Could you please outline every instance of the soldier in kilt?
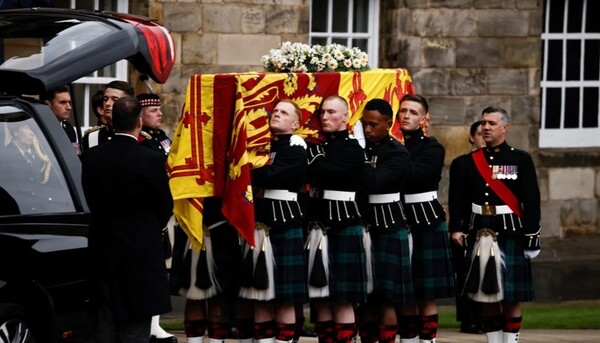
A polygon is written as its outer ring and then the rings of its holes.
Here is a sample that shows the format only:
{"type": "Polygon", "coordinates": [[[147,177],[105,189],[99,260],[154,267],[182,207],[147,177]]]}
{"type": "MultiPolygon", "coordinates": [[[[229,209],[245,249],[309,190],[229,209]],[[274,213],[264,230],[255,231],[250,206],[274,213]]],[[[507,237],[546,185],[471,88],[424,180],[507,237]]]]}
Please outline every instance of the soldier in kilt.
{"type": "Polygon", "coordinates": [[[309,293],[315,309],[315,329],[320,342],[350,342],[356,335],[354,304],[366,302],[368,281],[366,264],[367,258],[363,241],[363,228],[358,207],[355,201],[356,193],[360,186],[360,174],[365,165],[364,151],[356,140],[350,137],[346,126],[349,118],[347,100],[337,96],[331,96],[324,100],[320,109],[320,118],[323,130],[326,136],[326,143],[309,145],[309,157],[308,180],[311,187],[308,204],[309,240],[307,248],[309,252],[309,278],[309,293]],[[311,293],[311,287],[320,290],[311,293]]]}
{"type": "Polygon", "coordinates": [[[412,272],[416,304],[402,306],[401,312],[406,317],[399,330],[402,342],[434,342],[437,335],[438,317],[436,299],[453,297],[455,284],[448,230],[445,221],[445,213],[438,199],[437,192],[444,161],[445,149],[434,137],[425,136],[421,126],[425,121],[428,114],[428,104],[425,98],[416,94],[407,94],[402,98],[397,118],[400,122],[406,148],[410,152],[411,162],[410,171],[403,188],[403,204],[413,239],[412,272]]]}
{"type": "Polygon", "coordinates": [[[308,302],[308,293],[306,279],[306,268],[302,222],[303,216],[298,199],[298,193],[305,184],[307,167],[306,144],[302,138],[292,134],[300,126],[301,110],[292,100],[282,99],[277,103],[269,117],[269,125],[272,136],[269,162],[263,167],[253,170],[252,177],[253,191],[255,202],[255,220],[266,236],[262,245],[255,248],[272,252],[272,257],[268,253],[264,261],[258,258],[254,266],[254,283],[246,285],[257,290],[241,293],[254,298],[254,340],[263,343],[275,342],[282,343],[291,343],[294,336],[296,322],[295,307],[308,302]],[[274,287],[274,298],[253,297],[261,288],[274,287]],[[259,272],[266,267],[270,269],[270,273],[259,272]],[[257,280],[257,278],[272,278],[272,280],[257,280]],[[263,262],[270,265],[263,266],[263,262]]]}
{"type": "Polygon", "coordinates": [[[470,263],[463,291],[475,300],[483,302],[484,329],[489,343],[517,342],[522,319],[520,302],[533,301],[535,297],[532,279],[530,260],[538,255],[540,250],[539,238],[540,232],[540,195],[534,163],[529,153],[510,147],[506,141],[506,133],[509,129],[510,117],[504,109],[497,107],[486,107],[482,113],[482,130],[486,147],[472,152],[466,162],[461,181],[464,185],[461,207],[469,208],[468,217],[463,218],[463,231],[452,232],[452,239],[457,244],[467,246],[467,258],[470,263]],[[486,239],[502,253],[489,254],[489,250],[481,248],[486,239]]]}
{"type": "MultiPolygon", "coordinates": [[[[159,128],[162,122],[161,101],[159,96],[155,94],[140,94],[136,96],[142,109],[142,130],[138,138],[139,143],[157,152],[163,156],[166,161],[171,141],[165,133],[159,128]],[[153,138],[150,134],[154,135],[153,138]]],[[[175,234],[175,218],[172,216],[162,234],[162,241],[166,261],[167,269],[170,273],[173,253],[172,248],[172,244],[175,234]]],[[[165,331],[159,324],[160,316],[156,315],[152,317],[150,343],[166,343],[177,342],[177,338],[172,334],[165,331]]]]}
{"type": "Polygon", "coordinates": [[[393,343],[397,332],[397,323],[396,306],[414,302],[413,289],[410,262],[409,231],[403,214],[400,193],[410,167],[410,155],[404,146],[388,134],[393,120],[393,110],[389,103],[382,99],[371,99],[365,106],[362,118],[363,129],[367,141],[365,152],[371,165],[363,171],[363,185],[361,195],[361,210],[372,238],[373,256],[375,272],[374,289],[367,303],[358,308],[359,318],[358,324],[361,342],[368,343],[372,342],[393,343]]]}
{"type": "Polygon", "coordinates": [[[189,245],[184,257],[181,294],[186,296],[186,303],[184,317],[185,332],[188,343],[202,343],[207,330],[210,343],[219,343],[230,337],[232,323],[236,323],[238,337],[242,343],[249,343],[253,341],[252,317],[250,304],[246,301],[237,297],[240,287],[240,262],[242,258],[242,248],[237,230],[228,223],[222,213],[221,209],[222,199],[215,197],[204,198],[203,223],[205,236],[203,246],[200,251],[192,249],[189,245]]]}

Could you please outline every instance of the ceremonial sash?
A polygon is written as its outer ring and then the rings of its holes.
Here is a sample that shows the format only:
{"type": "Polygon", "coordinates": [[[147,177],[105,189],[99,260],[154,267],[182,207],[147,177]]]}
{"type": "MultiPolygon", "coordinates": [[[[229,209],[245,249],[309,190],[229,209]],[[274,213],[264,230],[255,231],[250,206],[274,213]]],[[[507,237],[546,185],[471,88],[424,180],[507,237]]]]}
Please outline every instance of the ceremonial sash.
{"type": "Polygon", "coordinates": [[[523,214],[521,209],[520,202],[507,186],[500,180],[492,178],[492,171],[483,153],[482,149],[480,149],[472,154],[473,160],[480,174],[489,185],[491,189],[495,192],[506,205],[510,207],[513,212],[520,218],[522,218],[523,214]]]}

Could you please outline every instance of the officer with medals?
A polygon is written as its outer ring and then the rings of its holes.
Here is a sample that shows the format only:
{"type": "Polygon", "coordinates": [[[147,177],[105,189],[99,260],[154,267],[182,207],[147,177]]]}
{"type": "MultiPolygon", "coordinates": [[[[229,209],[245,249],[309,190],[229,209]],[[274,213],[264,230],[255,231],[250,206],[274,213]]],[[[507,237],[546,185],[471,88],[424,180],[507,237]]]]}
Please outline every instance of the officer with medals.
{"type": "Polygon", "coordinates": [[[363,150],[356,139],[350,138],[347,126],[349,118],[347,101],[340,96],[330,96],[323,101],[320,110],[320,119],[326,138],[326,143],[309,145],[308,156],[308,182],[311,188],[309,193],[307,218],[310,230],[307,244],[309,268],[309,295],[313,301],[315,328],[319,341],[351,342],[356,335],[354,304],[366,302],[368,281],[366,263],[367,257],[363,241],[363,229],[359,210],[356,201],[356,193],[360,187],[360,175],[366,161],[363,150]]]}
{"type": "Polygon", "coordinates": [[[464,232],[453,232],[452,237],[456,244],[467,245],[467,258],[471,261],[463,290],[473,299],[483,303],[484,330],[490,343],[517,342],[522,319],[520,302],[533,301],[535,296],[532,281],[530,260],[538,255],[540,248],[539,238],[540,232],[540,195],[534,163],[529,153],[510,147],[506,141],[506,134],[510,125],[510,117],[504,109],[497,107],[486,107],[482,113],[482,129],[486,147],[472,152],[464,171],[463,206],[472,208],[468,217],[462,220],[467,223],[464,232]]]}
{"type": "Polygon", "coordinates": [[[105,86],[104,92],[103,111],[101,114],[104,119],[98,120],[105,123],[88,129],[86,130],[82,139],[81,149],[83,154],[84,152],[91,147],[105,143],[112,139],[114,135],[114,131],[112,127],[112,108],[116,100],[125,96],[134,96],[134,88],[128,83],[124,81],[112,81],[105,86]]]}
{"type": "Polygon", "coordinates": [[[162,122],[161,101],[159,96],[155,94],[139,94],[137,97],[142,108],[142,116],[143,124],[142,131],[138,139],[141,144],[150,148],[167,156],[171,145],[171,140],[160,127],[162,122]]]}
{"type": "Polygon", "coordinates": [[[260,258],[254,266],[254,284],[244,288],[240,295],[255,300],[254,305],[254,338],[256,342],[291,343],[294,336],[296,319],[295,314],[295,305],[301,305],[309,301],[306,279],[306,266],[304,253],[303,216],[298,199],[298,193],[305,185],[307,165],[306,144],[302,138],[292,133],[300,126],[301,110],[292,100],[282,99],[277,103],[269,117],[269,127],[273,137],[270,143],[269,162],[264,166],[254,170],[252,174],[253,193],[255,202],[256,236],[256,250],[259,254],[266,253],[265,265],[260,265],[260,258]],[[264,267],[268,268],[267,279],[260,280],[259,270],[264,267]],[[272,296],[260,297],[261,289],[272,296]]]}
{"type": "Polygon", "coordinates": [[[445,148],[433,137],[425,136],[421,126],[425,121],[428,114],[428,103],[423,96],[416,94],[407,94],[401,99],[399,112],[397,118],[400,122],[405,145],[410,154],[411,160],[410,171],[403,188],[403,204],[413,238],[412,271],[414,291],[417,304],[402,306],[402,312],[405,317],[399,328],[401,342],[416,342],[427,343],[434,342],[437,335],[438,317],[436,299],[453,297],[455,280],[452,266],[451,249],[445,219],[445,213],[438,199],[437,193],[445,157],[445,148]]]}
{"type": "Polygon", "coordinates": [[[400,193],[410,169],[410,155],[404,146],[388,134],[393,120],[393,110],[389,103],[382,99],[373,99],[366,103],[361,121],[366,141],[366,153],[369,164],[363,171],[361,196],[363,217],[367,223],[372,240],[374,267],[374,289],[366,304],[359,307],[358,311],[360,318],[358,325],[362,342],[394,343],[396,337],[398,321],[396,313],[396,306],[414,302],[410,261],[409,232],[403,213],[400,193]]]}

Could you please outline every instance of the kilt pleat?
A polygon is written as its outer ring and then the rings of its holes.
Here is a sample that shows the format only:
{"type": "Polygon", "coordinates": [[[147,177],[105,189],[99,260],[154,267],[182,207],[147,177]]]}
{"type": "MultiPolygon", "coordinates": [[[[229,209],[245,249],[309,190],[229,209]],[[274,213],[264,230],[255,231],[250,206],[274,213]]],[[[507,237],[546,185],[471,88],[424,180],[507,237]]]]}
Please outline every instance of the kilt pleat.
{"type": "Polygon", "coordinates": [[[413,285],[411,270],[409,244],[409,230],[405,227],[398,227],[384,230],[370,230],[373,244],[373,251],[375,270],[375,285],[373,294],[369,298],[370,300],[391,302],[398,305],[414,302],[413,285]]]}
{"type": "MultiPolygon", "coordinates": [[[[219,291],[218,295],[234,298],[236,297],[240,287],[239,272],[242,256],[242,249],[240,245],[237,231],[232,227],[228,225],[222,225],[210,230],[212,248],[214,265],[214,276],[219,286],[219,291]]],[[[196,279],[196,268],[191,268],[183,271],[191,275],[194,275],[193,279],[196,279]]],[[[187,253],[191,253],[191,250],[187,253]]],[[[195,254],[197,257],[199,254],[195,254]]]]}
{"type": "Polygon", "coordinates": [[[327,233],[329,245],[330,276],[330,300],[337,302],[365,303],[367,295],[367,282],[366,257],[363,242],[363,229],[361,225],[352,225],[341,228],[329,229],[327,233]]]}
{"type": "Polygon", "coordinates": [[[269,231],[275,262],[274,276],[275,280],[275,296],[274,303],[289,304],[300,304],[308,302],[308,292],[306,276],[307,263],[304,253],[304,244],[303,231],[300,226],[295,228],[282,229],[276,228],[269,231]]]}
{"type": "Polygon", "coordinates": [[[501,250],[504,254],[505,267],[502,274],[503,278],[504,296],[504,301],[516,301],[523,302],[535,300],[535,294],[533,284],[531,266],[530,260],[524,257],[524,243],[522,237],[505,235],[500,234],[498,237],[498,244],[501,250]]]}
{"type": "MultiPolygon", "coordinates": [[[[530,260],[524,257],[524,239],[522,236],[501,234],[497,234],[498,243],[499,247],[503,254],[504,266],[502,270],[503,300],[514,302],[526,302],[535,300],[535,294],[530,260]]],[[[469,235],[469,241],[466,261],[470,261],[473,253],[473,247],[475,244],[475,233],[469,235]]],[[[464,285],[460,285],[462,290],[464,285]]]]}
{"type": "Polygon", "coordinates": [[[425,229],[417,229],[412,232],[413,240],[412,273],[414,285],[415,299],[436,299],[453,297],[455,293],[455,279],[452,264],[450,241],[447,227],[444,221],[436,227],[425,229]]]}

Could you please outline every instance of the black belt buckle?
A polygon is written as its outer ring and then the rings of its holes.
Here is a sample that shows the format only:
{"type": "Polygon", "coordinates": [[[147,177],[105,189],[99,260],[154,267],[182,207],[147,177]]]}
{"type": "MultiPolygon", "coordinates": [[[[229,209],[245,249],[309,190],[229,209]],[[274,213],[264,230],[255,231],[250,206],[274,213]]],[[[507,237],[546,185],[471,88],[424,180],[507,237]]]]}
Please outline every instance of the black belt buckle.
{"type": "Polygon", "coordinates": [[[487,216],[495,216],[496,214],[496,207],[493,205],[484,204],[486,205],[482,205],[482,215],[487,216]]]}

